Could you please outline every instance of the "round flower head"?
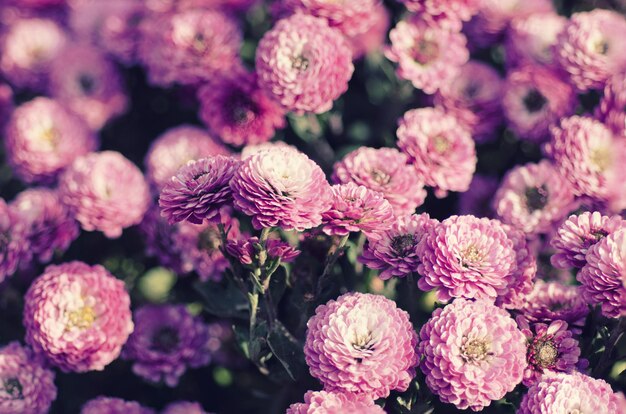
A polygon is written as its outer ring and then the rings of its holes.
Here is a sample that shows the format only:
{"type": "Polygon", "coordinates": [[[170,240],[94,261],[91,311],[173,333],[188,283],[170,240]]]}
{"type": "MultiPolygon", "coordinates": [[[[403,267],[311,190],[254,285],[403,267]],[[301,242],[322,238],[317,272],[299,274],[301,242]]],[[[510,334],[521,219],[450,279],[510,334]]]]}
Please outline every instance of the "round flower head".
{"type": "Polygon", "coordinates": [[[108,238],[116,238],[121,235],[123,229],[140,223],[150,204],[150,196],[147,184],[141,172],[133,163],[117,152],[111,151],[105,151],[98,153],[92,153],[77,159],[64,173],[60,179],[59,191],[63,201],[70,209],[85,231],[102,231],[108,238]]]}
{"type": "Polygon", "coordinates": [[[519,229],[531,236],[552,231],[553,225],[562,219],[570,211],[574,208],[574,194],[570,184],[549,161],[543,160],[538,163],[531,163],[521,166],[517,166],[510,170],[502,181],[494,199],[494,209],[502,221],[519,229]]]}
{"type": "Polygon", "coordinates": [[[507,33],[506,42],[506,60],[507,66],[512,67],[523,66],[527,64],[544,66],[554,70],[558,70],[558,65],[554,51],[554,46],[557,41],[557,36],[563,29],[568,21],[565,17],[553,12],[546,13],[537,13],[518,19],[513,19],[507,33]]]}
{"type": "Polygon", "coordinates": [[[321,381],[326,391],[334,391],[368,395],[371,399],[387,397],[392,389],[402,391],[407,389],[415,373],[414,368],[419,360],[416,353],[417,336],[409,320],[409,315],[404,311],[396,307],[394,302],[382,296],[358,293],[348,293],[317,308],[314,316],[309,320],[304,353],[311,375],[321,381]]]}
{"type": "Polygon", "coordinates": [[[287,110],[299,113],[309,112],[322,113],[331,109],[333,102],[347,90],[349,81],[354,70],[350,46],[339,31],[328,26],[327,20],[299,13],[287,18],[279,20],[272,29],[263,36],[256,51],[256,68],[260,87],[287,110]]]}
{"type": "Polygon", "coordinates": [[[127,99],[122,86],[120,76],[112,61],[108,60],[99,50],[86,44],[70,44],[63,49],[51,63],[50,72],[50,90],[52,96],[83,117],[92,130],[98,130],[109,120],[126,111],[127,99]]]}
{"type": "Polygon", "coordinates": [[[21,105],[13,113],[6,128],[5,139],[5,146],[7,154],[7,159],[17,176],[27,183],[50,183],[54,181],[60,172],[71,164],[78,157],[94,150],[97,145],[97,140],[81,117],[72,112],[59,102],[47,98],[39,97],[21,105]]]}
{"type": "Polygon", "coordinates": [[[177,172],[163,188],[160,195],[159,202],[163,216],[167,218],[170,224],[185,221],[196,224],[201,224],[205,221],[210,222],[216,222],[220,220],[220,209],[232,200],[232,195],[229,183],[237,170],[240,163],[237,159],[227,156],[216,155],[211,157],[203,158],[196,161],[190,161],[177,172]]]}
{"type": "Polygon", "coordinates": [[[394,213],[391,206],[381,193],[369,189],[351,182],[346,184],[332,185],[333,199],[331,208],[322,214],[324,227],[323,232],[329,235],[344,236],[352,232],[362,231],[366,235],[384,230],[394,221],[394,213]]]}
{"type": "Polygon", "coordinates": [[[464,21],[468,21],[473,15],[477,13],[480,7],[480,0],[399,0],[405,5],[409,11],[423,13],[434,16],[443,15],[454,19],[458,19],[464,21]]]}
{"type": "Polygon", "coordinates": [[[63,47],[67,39],[67,36],[60,25],[50,19],[36,18],[18,19],[9,26],[0,40],[0,49],[3,53],[0,57],[0,73],[13,85],[17,88],[26,88],[38,91],[44,90],[47,82],[47,77],[50,63],[63,47]]]}
{"type": "Polygon", "coordinates": [[[505,293],[497,297],[495,303],[496,305],[505,309],[519,309],[523,307],[526,301],[526,296],[532,292],[538,266],[535,254],[526,239],[526,235],[521,231],[508,225],[502,225],[508,237],[513,243],[513,247],[516,257],[516,265],[508,277],[510,280],[505,293]]]}
{"type": "Polygon", "coordinates": [[[557,252],[551,257],[551,262],[555,267],[567,269],[568,268],[582,268],[587,262],[586,257],[587,251],[604,238],[621,227],[626,227],[626,221],[619,216],[606,216],[597,211],[594,212],[584,212],[579,215],[572,215],[559,226],[557,233],[551,241],[551,246],[555,248],[557,252]]]}
{"type": "Polygon", "coordinates": [[[58,265],[49,265],[40,277],[33,282],[25,296],[24,315],[23,322],[26,329],[26,340],[36,353],[44,355],[48,361],[65,372],[84,372],[94,370],[102,370],[119,356],[121,348],[133,330],[130,309],[130,299],[123,282],[117,279],[100,265],[90,266],[81,262],[74,261],[58,265]]]}
{"type": "Polygon", "coordinates": [[[255,74],[243,72],[234,75],[219,77],[213,80],[199,90],[198,97],[200,104],[199,116],[211,131],[218,135],[224,142],[237,146],[262,143],[270,140],[274,136],[275,130],[285,127],[284,112],[280,106],[269,98],[258,86],[255,74]]]}
{"type": "Polygon", "coordinates": [[[401,216],[413,214],[416,208],[421,205],[426,197],[426,192],[423,187],[423,183],[419,176],[411,166],[407,164],[408,156],[393,148],[378,148],[361,147],[347,155],[334,165],[333,176],[333,182],[340,184],[354,183],[380,193],[387,199],[393,208],[396,216],[401,216]]]}
{"type": "Polygon", "coordinates": [[[299,231],[320,225],[322,221],[322,213],[330,208],[332,201],[332,191],[320,167],[304,154],[292,149],[283,147],[277,147],[255,154],[245,159],[240,166],[230,184],[233,194],[235,207],[252,218],[252,222],[256,230],[266,227],[280,227],[286,230],[295,229],[299,231]]]}
{"type": "Polygon", "coordinates": [[[476,142],[481,143],[494,139],[496,130],[502,121],[502,114],[501,105],[503,86],[503,81],[497,71],[489,65],[476,61],[468,61],[450,81],[444,84],[434,96],[434,105],[443,107],[446,111],[451,113],[472,132],[472,136],[476,142]]]}
{"type": "Polygon", "coordinates": [[[253,145],[246,145],[241,151],[240,155],[241,159],[245,159],[253,155],[263,151],[271,149],[284,148],[297,151],[298,149],[297,147],[287,144],[283,141],[276,141],[272,142],[267,142],[259,144],[253,145]]]}
{"type": "Polygon", "coordinates": [[[208,335],[207,327],[199,317],[191,315],[183,305],[146,305],[136,310],[133,315],[135,323],[135,329],[123,350],[122,357],[133,362],[132,370],[137,375],[150,381],[157,382],[164,381],[167,386],[174,387],[178,384],[180,378],[188,368],[196,368],[209,364],[210,355],[207,349],[208,335]]]}
{"type": "Polygon", "coordinates": [[[530,386],[538,382],[543,374],[549,372],[572,372],[576,370],[576,366],[579,361],[581,351],[578,345],[578,341],[572,337],[574,333],[568,329],[567,323],[560,320],[553,321],[548,325],[540,323],[535,324],[531,327],[525,319],[519,316],[517,320],[520,328],[526,337],[527,343],[527,359],[528,365],[524,373],[523,385],[530,386]]]}
{"type": "Polygon", "coordinates": [[[159,192],[166,185],[179,169],[190,161],[217,155],[229,155],[230,151],[215,140],[203,129],[188,125],[183,125],[167,130],[152,142],[144,161],[146,168],[146,177],[155,192],[159,192]]]}
{"type": "Polygon", "coordinates": [[[477,162],[474,142],[468,130],[457,122],[455,117],[437,108],[421,108],[407,111],[399,122],[399,127],[397,131],[398,145],[402,151],[410,157],[410,161],[419,175],[423,177],[427,186],[435,187],[435,194],[439,197],[445,197],[448,191],[466,191],[469,187],[477,162]]]}
{"type": "Polygon", "coordinates": [[[420,16],[398,22],[389,34],[391,44],[385,51],[385,56],[390,60],[398,64],[397,74],[401,78],[411,81],[415,88],[420,89],[425,93],[432,94],[455,77],[461,68],[469,59],[469,53],[466,47],[466,37],[458,31],[444,27],[433,19],[425,16],[420,16]]]}
{"type": "Polygon", "coordinates": [[[453,298],[486,299],[494,300],[499,294],[505,293],[511,278],[511,273],[516,269],[516,256],[512,242],[508,237],[500,221],[470,216],[452,216],[434,227],[426,236],[421,246],[420,253],[422,262],[419,267],[420,278],[417,286],[424,291],[436,289],[436,296],[438,300],[445,303],[453,298]]]}
{"type": "Polygon", "coordinates": [[[304,396],[304,403],[294,403],[287,409],[286,414],[321,414],[344,413],[375,414],[384,414],[385,412],[382,408],[374,403],[373,400],[366,395],[350,393],[319,391],[308,391],[304,396]]]}
{"type": "Polygon", "coordinates": [[[595,379],[580,373],[575,372],[570,374],[561,373],[542,376],[540,381],[531,387],[523,398],[517,414],[539,414],[588,413],[617,414],[621,413],[617,404],[617,399],[610,385],[601,379],[595,379]]]}
{"type": "Polygon", "coordinates": [[[100,396],[87,402],[82,406],[80,414],[155,414],[154,410],[141,406],[138,402],[132,401],[128,401],[118,398],[100,396]]]}
{"type": "Polygon", "coordinates": [[[181,274],[186,273],[182,266],[181,257],[181,253],[174,245],[174,235],[176,231],[176,226],[169,225],[166,219],[161,216],[160,209],[157,204],[153,204],[146,212],[142,221],[139,225],[139,230],[142,236],[147,256],[156,258],[160,265],[171,269],[176,273],[181,274]]]}
{"type": "Polygon", "coordinates": [[[626,70],[610,79],[604,90],[603,96],[596,110],[597,117],[602,121],[618,136],[626,138],[626,111],[623,109],[626,108],[626,70]]]}
{"type": "Polygon", "coordinates": [[[382,2],[376,2],[375,8],[364,17],[369,21],[362,26],[368,28],[365,31],[347,36],[347,38],[351,46],[353,54],[353,59],[357,59],[371,52],[379,51],[386,41],[390,23],[390,13],[382,2]]]}
{"type": "Polygon", "coordinates": [[[207,414],[199,403],[195,402],[182,401],[179,401],[168,404],[160,414],[207,414]]]}
{"type": "Polygon", "coordinates": [[[479,217],[483,217],[492,218],[494,214],[492,207],[492,200],[499,186],[499,180],[495,177],[476,174],[473,177],[468,190],[460,194],[458,203],[460,215],[473,215],[479,217]]]}
{"type": "Polygon", "coordinates": [[[615,318],[626,316],[626,225],[622,225],[621,228],[608,235],[588,250],[586,257],[587,263],[577,275],[577,280],[583,284],[582,291],[585,299],[591,303],[600,304],[602,308],[602,312],[605,316],[615,318]]]}
{"type": "Polygon", "coordinates": [[[521,382],[526,364],[526,348],[524,335],[518,330],[515,322],[506,311],[484,300],[474,302],[463,299],[458,299],[444,308],[436,309],[429,320],[420,330],[420,339],[419,352],[423,359],[420,366],[426,377],[426,384],[444,402],[454,404],[457,408],[478,411],[490,404],[492,400],[498,400],[511,391],[521,382]]]}
{"type": "Polygon", "coordinates": [[[0,349],[0,413],[41,414],[48,413],[50,406],[57,396],[57,390],[54,384],[54,372],[44,367],[41,361],[36,358],[28,348],[22,346],[17,342],[11,342],[0,349]]]}
{"type": "Polygon", "coordinates": [[[172,14],[153,15],[143,20],[141,27],[141,36],[138,49],[140,60],[146,68],[149,81],[155,85],[168,86],[174,83],[189,85],[208,80],[221,72],[230,70],[239,63],[239,50],[241,46],[242,36],[236,21],[229,15],[217,11],[196,9],[172,14]]]}
{"type": "Polygon", "coordinates": [[[406,217],[398,217],[389,229],[369,239],[359,260],[369,268],[380,270],[379,277],[384,280],[394,277],[404,277],[413,272],[417,272],[420,261],[418,248],[427,232],[436,225],[436,221],[430,218],[428,214],[416,214],[406,217]]]}
{"type": "Polygon", "coordinates": [[[626,68],[626,56],[623,52],[626,42],[626,21],[623,16],[616,12],[603,9],[597,9],[587,12],[574,13],[559,35],[555,51],[560,66],[569,74],[571,83],[579,90],[600,89],[610,77],[626,68]]]}
{"type": "Polygon", "coordinates": [[[560,119],[574,113],[577,102],[577,98],[574,90],[570,85],[563,81],[557,73],[543,67],[528,65],[514,70],[509,73],[505,81],[503,99],[502,103],[505,117],[511,130],[520,138],[536,142],[544,142],[549,136],[549,127],[560,119]]]}
{"type": "Polygon", "coordinates": [[[19,263],[30,260],[30,249],[28,236],[27,232],[28,228],[17,213],[5,203],[4,199],[0,198],[0,284],[8,277],[12,275],[17,270],[19,263]]]}
{"type": "Polygon", "coordinates": [[[70,214],[66,206],[62,204],[57,191],[44,188],[30,188],[20,193],[11,204],[11,208],[19,215],[22,222],[26,228],[26,235],[29,241],[29,248],[33,255],[37,256],[41,263],[49,262],[56,251],[65,251],[79,235],[79,228],[77,223],[70,214]]]}

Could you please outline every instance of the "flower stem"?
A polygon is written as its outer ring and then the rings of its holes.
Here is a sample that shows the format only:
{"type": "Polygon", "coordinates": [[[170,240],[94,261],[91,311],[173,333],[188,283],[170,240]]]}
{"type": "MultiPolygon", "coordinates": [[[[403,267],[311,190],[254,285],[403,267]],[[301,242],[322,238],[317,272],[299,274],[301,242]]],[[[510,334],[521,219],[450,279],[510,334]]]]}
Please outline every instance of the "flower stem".
{"type": "Polygon", "coordinates": [[[349,233],[340,239],[339,243],[331,254],[330,249],[329,252],[324,269],[322,274],[318,280],[316,290],[316,297],[319,298],[330,274],[334,265],[341,254],[345,250],[345,246],[349,237],[349,233]]]}
{"type": "Polygon", "coordinates": [[[625,333],[626,331],[626,317],[621,317],[613,329],[608,339],[603,353],[600,360],[593,371],[593,376],[603,376],[610,367],[612,360],[611,356],[617,344],[625,333]]]}

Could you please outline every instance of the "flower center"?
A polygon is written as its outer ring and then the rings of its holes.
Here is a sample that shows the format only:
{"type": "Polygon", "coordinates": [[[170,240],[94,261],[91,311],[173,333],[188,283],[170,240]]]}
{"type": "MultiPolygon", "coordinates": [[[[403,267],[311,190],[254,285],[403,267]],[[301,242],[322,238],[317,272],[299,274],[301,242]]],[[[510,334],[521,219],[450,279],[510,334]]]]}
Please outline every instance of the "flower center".
{"type": "Polygon", "coordinates": [[[534,347],[535,358],[536,362],[540,367],[545,368],[552,366],[555,363],[558,356],[558,350],[554,343],[548,340],[549,341],[542,341],[537,343],[534,347]]]}
{"type": "Polygon", "coordinates": [[[298,55],[292,59],[292,68],[301,72],[303,72],[307,70],[309,66],[309,62],[310,63],[308,59],[302,55],[298,55]]]}
{"type": "Polygon", "coordinates": [[[595,52],[602,55],[606,55],[607,54],[609,50],[609,46],[608,42],[604,39],[600,39],[595,43],[593,48],[595,52]]]}
{"type": "Polygon", "coordinates": [[[227,108],[230,121],[236,125],[245,125],[254,119],[258,110],[255,104],[250,100],[248,96],[242,93],[243,92],[239,90],[232,93],[225,106],[227,108]]]}
{"type": "Polygon", "coordinates": [[[387,174],[386,172],[375,169],[370,172],[371,177],[373,178],[376,183],[383,185],[388,184],[391,180],[391,175],[387,174]]]}
{"type": "MultiPolygon", "coordinates": [[[[356,338],[352,342],[352,348],[365,356],[371,355],[375,350],[375,345],[372,333],[368,331],[365,335],[356,334],[356,338]]],[[[356,363],[361,363],[364,358],[358,357],[354,359],[358,362],[356,363]]]]}
{"type": "Polygon", "coordinates": [[[401,256],[405,256],[409,254],[413,249],[415,245],[415,236],[410,234],[396,236],[392,239],[391,243],[391,247],[397,254],[401,256]]]}
{"type": "Polygon", "coordinates": [[[191,46],[196,52],[200,53],[205,52],[208,47],[208,43],[206,38],[203,33],[199,32],[194,35],[194,36],[192,40],[191,46]]]}
{"type": "Polygon", "coordinates": [[[40,138],[41,136],[42,141],[48,144],[52,147],[54,148],[57,140],[58,134],[58,133],[55,128],[51,127],[47,127],[41,131],[40,138]]]}
{"type": "Polygon", "coordinates": [[[525,106],[529,113],[534,113],[538,112],[543,109],[547,102],[547,99],[536,89],[530,89],[526,95],[523,99],[524,106],[525,106]]]}
{"type": "Polygon", "coordinates": [[[490,355],[488,342],[487,341],[474,339],[467,342],[461,347],[461,355],[464,360],[471,363],[480,361],[485,360],[488,355],[490,355]]]}
{"type": "Polygon", "coordinates": [[[78,81],[80,88],[84,95],[88,95],[87,96],[92,94],[95,88],[95,82],[92,76],[88,74],[82,74],[78,77],[78,81]]]}
{"type": "Polygon", "coordinates": [[[476,246],[472,244],[465,249],[461,253],[461,264],[464,268],[468,268],[472,265],[482,260],[483,256],[480,250],[476,246]]]}
{"type": "Polygon", "coordinates": [[[152,349],[164,353],[169,353],[173,351],[178,345],[180,343],[180,339],[177,330],[171,327],[162,327],[152,336],[152,349]]]}
{"type": "Polygon", "coordinates": [[[433,139],[433,146],[435,151],[439,154],[443,154],[450,148],[450,144],[448,140],[443,136],[438,136],[434,138],[433,139]]]}
{"type": "MultiPolygon", "coordinates": [[[[2,382],[2,388],[0,388],[0,397],[4,394],[8,394],[8,398],[4,399],[15,400],[21,400],[24,398],[23,393],[23,388],[19,380],[15,376],[10,378],[6,379],[2,382]]],[[[1,401],[4,398],[0,398],[1,401]]]]}
{"type": "Polygon", "coordinates": [[[412,47],[411,55],[414,60],[421,65],[425,65],[434,61],[438,57],[439,53],[439,44],[433,40],[425,39],[421,39],[412,47]]]}
{"type": "Polygon", "coordinates": [[[548,201],[549,195],[548,191],[545,185],[542,185],[538,187],[530,187],[526,189],[525,194],[526,201],[526,205],[529,211],[533,212],[534,211],[543,209],[546,205],[548,201]]]}
{"type": "Polygon", "coordinates": [[[84,306],[79,309],[74,311],[67,312],[68,321],[66,325],[66,330],[69,330],[73,328],[77,328],[83,330],[90,328],[96,320],[97,316],[94,310],[91,306],[84,306]]]}
{"type": "Polygon", "coordinates": [[[606,171],[612,162],[612,158],[611,149],[605,146],[605,147],[596,148],[591,151],[590,158],[591,163],[596,166],[599,171],[602,172],[606,171]]]}

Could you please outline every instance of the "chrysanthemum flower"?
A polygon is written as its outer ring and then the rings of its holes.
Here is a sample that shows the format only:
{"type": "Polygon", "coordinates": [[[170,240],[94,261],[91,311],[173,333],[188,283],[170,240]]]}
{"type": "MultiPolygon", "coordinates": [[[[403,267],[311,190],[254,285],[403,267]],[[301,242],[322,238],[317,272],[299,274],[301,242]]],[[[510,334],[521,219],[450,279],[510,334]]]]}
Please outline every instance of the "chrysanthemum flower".
{"type": "Polygon", "coordinates": [[[475,145],[468,130],[457,122],[455,117],[437,108],[422,108],[407,111],[399,122],[399,127],[397,131],[398,145],[403,152],[409,156],[411,163],[419,175],[423,177],[427,186],[435,187],[435,194],[439,197],[445,197],[448,191],[457,191],[462,192],[467,190],[471,181],[476,165],[475,145]]]}
{"type": "Polygon", "coordinates": [[[369,189],[380,193],[390,202],[397,217],[413,214],[416,208],[421,205],[426,197],[426,192],[423,187],[423,182],[420,177],[411,166],[407,164],[409,159],[406,155],[394,148],[378,148],[361,147],[347,155],[334,165],[333,176],[333,182],[341,184],[353,183],[364,186],[369,189]]]}
{"type": "Polygon", "coordinates": [[[205,221],[210,222],[218,222],[220,218],[220,209],[232,200],[232,195],[229,183],[241,163],[233,157],[217,155],[189,162],[181,168],[177,172],[163,188],[160,195],[159,202],[163,216],[167,218],[170,224],[186,221],[196,224],[201,224],[205,221]]]}
{"type": "Polygon", "coordinates": [[[619,229],[608,235],[588,250],[586,257],[587,263],[577,275],[577,280],[583,284],[582,291],[585,297],[589,302],[601,305],[603,314],[608,317],[616,318],[626,316],[626,226],[622,225],[619,229]]]}
{"type": "Polygon", "coordinates": [[[102,370],[119,356],[122,347],[133,329],[130,310],[130,299],[123,282],[117,279],[100,265],[90,266],[84,263],[75,261],[58,265],[49,265],[42,275],[32,283],[25,297],[24,314],[23,322],[26,329],[26,341],[36,352],[46,357],[48,361],[65,372],[84,372],[94,370],[102,370]]]}
{"type": "Polygon", "coordinates": [[[565,217],[570,210],[575,209],[573,188],[567,179],[561,176],[559,171],[547,160],[543,160],[538,163],[531,163],[521,166],[517,166],[510,170],[502,181],[493,201],[494,209],[502,221],[519,229],[531,236],[549,232],[553,229],[553,225],[565,217]]]}
{"type": "Polygon", "coordinates": [[[118,398],[100,396],[89,401],[82,406],[80,414],[155,414],[154,410],[141,406],[138,402],[132,401],[128,401],[118,398]]]}
{"type": "Polygon", "coordinates": [[[41,414],[46,414],[57,395],[57,391],[54,381],[54,372],[43,365],[42,361],[35,357],[30,349],[22,346],[17,342],[12,342],[0,348],[0,412],[4,413],[41,414]]]}
{"type": "Polygon", "coordinates": [[[146,9],[153,13],[169,13],[197,9],[219,9],[225,12],[232,13],[244,12],[259,0],[145,0],[146,9]]]}
{"type": "Polygon", "coordinates": [[[358,293],[347,293],[318,307],[315,314],[308,322],[307,336],[304,351],[311,375],[323,383],[326,391],[348,392],[367,395],[372,398],[387,397],[391,390],[406,390],[415,373],[414,368],[419,360],[416,353],[417,336],[405,311],[397,308],[394,302],[382,296],[358,293]]]}
{"type": "Polygon", "coordinates": [[[491,401],[503,398],[506,393],[511,391],[522,381],[524,369],[527,367],[525,337],[507,312],[484,300],[474,301],[458,299],[444,308],[436,309],[429,320],[420,330],[420,339],[419,352],[423,359],[420,366],[426,377],[426,384],[444,402],[454,404],[457,408],[478,411],[489,405],[491,401]]]}
{"type": "Polygon", "coordinates": [[[508,238],[513,242],[513,247],[516,257],[516,266],[508,276],[509,282],[505,293],[498,296],[495,302],[496,305],[506,309],[519,309],[523,307],[526,302],[527,296],[532,292],[537,271],[537,262],[535,253],[527,241],[526,236],[523,232],[509,225],[503,225],[508,238]]]}
{"type": "Polygon", "coordinates": [[[136,310],[133,315],[135,323],[135,329],[123,350],[122,357],[133,362],[133,372],[141,377],[154,382],[164,381],[167,386],[174,387],[178,384],[180,378],[188,368],[197,368],[208,364],[210,355],[207,349],[208,335],[207,327],[199,317],[191,315],[183,305],[146,305],[136,310]]]}
{"type": "Polygon", "coordinates": [[[308,391],[304,396],[304,403],[294,403],[287,409],[286,414],[308,414],[345,413],[376,414],[384,414],[385,412],[380,406],[376,405],[372,399],[365,395],[361,394],[320,391],[308,391]]]}
{"type": "Polygon", "coordinates": [[[297,151],[298,149],[297,147],[288,144],[283,141],[275,141],[271,142],[267,142],[259,144],[253,145],[246,145],[241,151],[240,156],[242,160],[260,152],[267,150],[279,148],[284,148],[297,151]]]}
{"type": "Polygon", "coordinates": [[[558,35],[563,29],[568,21],[566,17],[559,15],[554,12],[549,12],[545,13],[536,13],[520,18],[513,19],[507,33],[505,45],[507,66],[511,67],[515,67],[527,65],[540,65],[545,66],[553,70],[558,70],[558,65],[554,51],[554,45],[556,44],[558,35]]]}
{"type": "Polygon", "coordinates": [[[543,143],[549,136],[549,127],[560,119],[573,114],[577,103],[577,99],[574,89],[567,83],[562,80],[560,75],[546,68],[539,66],[528,65],[514,70],[509,73],[505,80],[503,100],[503,110],[509,126],[520,138],[543,143]]]}
{"type": "Polygon", "coordinates": [[[14,111],[6,127],[5,140],[5,146],[7,153],[7,160],[13,168],[17,176],[28,183],[40,182],[45,183],[52,183],[58,175],[78,157],[96,149],[97,145],[97,140],[81,117],[72,112],[59,102],[43,97],[39,97],[20,106],[14,111]]]}
{"type": "Polygon", "coordinates": [[[276,130],[285,127],[285,112],[277,103],[273,101],[258,87],[256,74],[243,72],[215,78],[199,90],[198,97],[200,104],[199,116],[211,131],[220,137],[222,141],[235,146],[239,146],[262,143],[270,140],[274,135],[276,130]]]}
{"type": "Polygon", "coordinates": [[[466,37],[459,31],[449,29],[433,19],[426,16],[419,16],[398,22],[389,35],[391,44],[385,51],[385,56],[390,60],[398,64],[397,75],[403,79],[411,81],[415,88],[423,90],[426,94],[432,94],[455,77],[462,66],[469,60],[469,53],[466,47],[466,37]]]}
{"type": "Polygon", "coordinates": [[[79,158],[66,170],[60,179],[59,186],[59,192],[63,201],[70,209],[80,223],[83,229],[87,231],[101,230],[108,238],[116,238],[121,235],[123,229],[140,223],[150,204],[150,196],[148,186],[141,172],[133,163],[117,152],[111,151],[96,152],[79,158]]]}
{"type": "Polygon", "coordinates": [[[380,50],[383,46],[386,40],[390,24],[390,13],[383,3],[378,2],[373,11],[365,17],[369,20],[368,29],[364,31],[348,37],[348,41],[351,46],[353,54],[353,59],[361,58],[363,55],[380,50]]]}
{"type": "Polygon", "coordinates": [[[317,164],[299,151],[284,147],[271,149],[257,153],[244,160],[231,181],[235,207],[252,218],[253,225],[257,230],[266,227],[280,227],[286,230],[295,229],[299,231],[318,226],[322,220],[322,214],[331,207],[332,199],[332,192],[323,172],[317,164]]]}
{"type": "MultiPolygon", "coordinates": [[[[250,265],[254,263],[254,259],[257,252],[255,247],[259,242],[258,237],[251,237],[244,240],[229,240],[227,247],[228,253],[244,265],[250,265]]],[[[301,252],[287,243],[277,239],[271,238],[266,241],[265,247],[267,254],[267,258],[271,260],[279,259],[283,262],[292,262],[301,252]]]]}
{"type": "Polygon", "coordinates": [[[183,125],[169,129],[152,142],[144,161],[146,168],[146,176],[154,192],[159,192],[162,188],[178,170],[190,161],[217,155],[229,155],[230,151],[216,140],[206,131],[198,127],[189,125],[183,125]]]}
{"type": "Polygon", "coordinates": [[[400,0],[410,11],[415,12],[423,13],[434,16],[443,15],[464,21],[468,21],[473,15],[477,13],[480,7],[481,0],[400,0]]]}
{"type": "Polygon", "coordinates": [[[406,217],[398,217],[389,229],[369,239],[359,260],[369,268],[380,270],[379,277],[384,280],[394,277],[404,277],[413,272],[417,272],[420,260],[418,247],[427,233],[437,222],[425,214],[416,214],[406,217]]]}
{"type": "Polygon", "coordinates": [[[13,104],[13,92],[10,86],[7,84],[0,82],[0,131],[4,131],[4,127],[14,109],[13,104]]]}
{"type": "Polygon", "coordinates": [[[606,84],[602,98],[596,110],[596,116],[602,121],[618,136],[626,138],[626,111],[623,109],[626,108],[626,70],[620,74],[613,76],[606,84]]]}
{"type": "Polygon", "coordinates": [[[179,401],[168,404],[161,413],[164,414],[207,414],[199,403],[195,402],[183,401],[179,401]]]}
{"type": "Polygon", "coordinates": [[[349,81],[354,71],[351,48],[338,29],[329,27],[326,20],[298,13],[287,18],[279,20],[274,27],[263,36],[256,51],[256,68],[260,87],[287,110],[299,113],[309,112],[322,113],[331,109],[333,102],[347,90],[349,81]]]}
{"type": "Polygon", "coordinates": [[[459,194],[459,201],[458,203],[460,215],[473,215],[479,217],[493,218],[494,214],[492,207],[492,200],[499,186],[499,180],[495,177],[478,174],[474,175],[467,191],[459,194]]]}
{"type": "Polygon", "coordinates": [[[167,223],[167,220],[161,216],[160,209],[157,204],[152,204],[145,214],[138,228],[143,238],[146,252],[148,256],[156,258],[159,264],[170,269],[179,274],[183,274],[187,272],[183,268],[181,253],[174,244],[174,236],[176,232],[177,226],[173,226],[167,223]]]}
{"type": "Polygon", "coordinates": [[[610,385],[601,379],[595,379],[580,373],[575,372],[570,374],[561,373],[544,375],[541,380],[531,387],[523,399],[517,414],[535,414],[588,413],[617,414],[621,413],[617,404],[617,399],[610,385]]]}
{"type": "Polygon", "coordinates": [[[571,83],[579,90],[583,91],[602,88],[608,79],[613,75],[626,69],[626,56],[623,52],[624,39],[626,35],[626,21],[623,16],[616,12],[604,9],[595,9],[588,12],[574,13],[559,36],[555,51],[560,65],[570,76],[571,83]]]}
{"type": "Polygon", "coordinates": [[[17,213],[7,205],[4,199],[0,198],[0,283],[13,274],[17,269],[20,262],[30,260],[31,255],[27,231],[27,227],[17,213]]]}
{"type": "Polygon", "coordinates": [[[551,241],[551,246],[555,248],[557,252],[551,257],[551,263],[556,267],[567,269],[568,268],[581,268],[587,263],[586,256],[588,250],[598,243],[602,239],[618,229],[622,227],[626,227],[626,221],[617,215],[613,216],[606,216],[597,211],[593,212],[584,212],[579,215],[572,215],[559,226],[557,233],[551,241]]]}

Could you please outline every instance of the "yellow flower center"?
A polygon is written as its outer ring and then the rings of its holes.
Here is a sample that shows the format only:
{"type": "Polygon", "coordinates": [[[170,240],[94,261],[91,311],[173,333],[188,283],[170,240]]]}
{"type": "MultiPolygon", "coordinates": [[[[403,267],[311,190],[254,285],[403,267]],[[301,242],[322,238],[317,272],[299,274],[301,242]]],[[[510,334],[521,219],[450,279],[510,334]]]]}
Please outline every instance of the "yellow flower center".
{"type": "Polygon", "coordinates": [[[94,309],[90,306],[83,306],[82,308],[67,313],[68,321],[66,327],[67,330],[74,328],[77,328],[83,330],[90,328],[96,320],[97,316],[94,309]]]}

